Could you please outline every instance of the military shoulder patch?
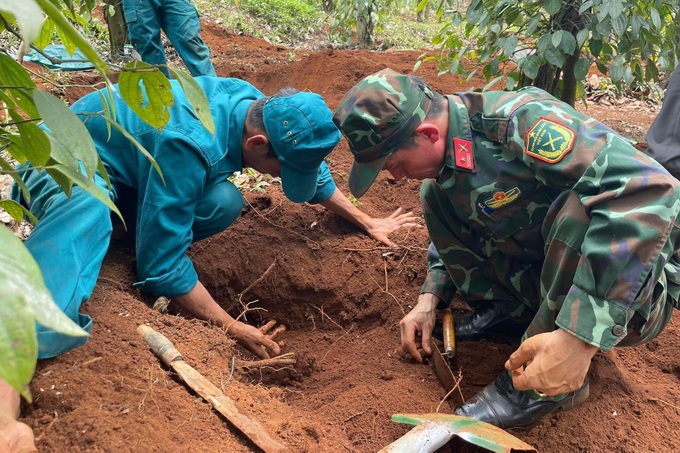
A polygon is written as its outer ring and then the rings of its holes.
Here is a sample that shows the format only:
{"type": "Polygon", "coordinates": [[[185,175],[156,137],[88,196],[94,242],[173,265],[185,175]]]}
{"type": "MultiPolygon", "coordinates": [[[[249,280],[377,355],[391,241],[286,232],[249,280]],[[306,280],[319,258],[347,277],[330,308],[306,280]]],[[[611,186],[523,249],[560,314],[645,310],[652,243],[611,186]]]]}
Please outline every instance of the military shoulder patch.
{"type": "Polygon", "coordinates": [[[548,119],[542,117],[526,132],[525,143],[525,154],[529,155],[537,159],[553,164],[562,160],[566,154],[570,152],[574,146],[576,135],[572,129],[548,119]]]}
{"type": "Polygon", "coordinates": [[[471,171],[475,169],[474,157],[473,155],[472,144],[470,141],[458,138],[454,138],[453,141],[455,159],[455,163],[458,168],[460,168],[471,171]]]}

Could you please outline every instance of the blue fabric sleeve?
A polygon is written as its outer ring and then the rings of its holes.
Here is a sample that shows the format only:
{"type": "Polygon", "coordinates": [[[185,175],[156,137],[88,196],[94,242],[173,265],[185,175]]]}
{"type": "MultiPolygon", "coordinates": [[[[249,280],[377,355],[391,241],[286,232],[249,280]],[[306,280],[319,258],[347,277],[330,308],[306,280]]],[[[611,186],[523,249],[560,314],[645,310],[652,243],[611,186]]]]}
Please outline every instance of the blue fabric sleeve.
{"type": "Polygon", "coordinates": [[[324,161],[319,168],[319,173],[317,181],[317,188],[315,196],[308,203],[315,204],[321,203],[330,198],[336,189],[336,185],[331,175],[330,169],[324,161]]]}
{"type": "Polygon", "coordinates": [[[134,285],[149,293],[171,297],[186,294],[197,284],[198,277],[193,265],[186,253],[192,242],[192,228],[196,205],[203,192],[207,176],[207,169],[204,162],[194,150],[199,146],[186,136],[166,129],[163,134],[163,142],[156,147],[158,151],[155,157],[163,173],[164,182],[152,166],[147,172],[140,172],[136,237],[137,251],[137,268],[140,281],[134,285]]]}

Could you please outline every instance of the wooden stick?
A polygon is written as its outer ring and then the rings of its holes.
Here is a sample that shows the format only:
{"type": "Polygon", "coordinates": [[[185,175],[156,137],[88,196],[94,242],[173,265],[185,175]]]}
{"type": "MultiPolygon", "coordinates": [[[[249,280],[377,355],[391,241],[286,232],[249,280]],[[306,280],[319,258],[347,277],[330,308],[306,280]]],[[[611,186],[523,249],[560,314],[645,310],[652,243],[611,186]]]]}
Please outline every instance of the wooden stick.
{"type": "Polygon", "coordinates": [[[288,451],[288,447],[267,432],[266,427],[256,420],[246,416],[239,411],[233,401],[225,395],[214,385],[184,361],[183,357],[170,341],[166,337],[145,325],[140,325],[137,330],[149,345],[153,353],[178,374],[184,382],[206,400],[218,411],[235,427],[255,444],[267,453],[271,452],[275,453],[288,451]]]}

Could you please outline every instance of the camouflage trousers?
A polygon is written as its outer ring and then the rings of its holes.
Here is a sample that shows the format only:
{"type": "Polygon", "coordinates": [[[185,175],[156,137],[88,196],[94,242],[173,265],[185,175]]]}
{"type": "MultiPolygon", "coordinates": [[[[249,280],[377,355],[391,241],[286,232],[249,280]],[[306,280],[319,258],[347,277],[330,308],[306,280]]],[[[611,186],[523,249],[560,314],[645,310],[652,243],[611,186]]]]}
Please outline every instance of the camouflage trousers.
{"type": "MultiPolygon", "coordinates": [[[[557,317],[570,290],[581,258],[581,248],[590,220],[577,197],[566,191],[557,207],[536,229],[535,241],[526,245],[518,244],[511,238],[494,238],[483,228],[457,216],[449,194],[432,180],[424,180],[421,192],[421,203],[431,241],[457,290],[472,309],[490,303],[519,322],[529,325],[524,338],[555,330],[557,317]]],[[[627,330],[616,321],[600,308],[584,313],[571,314],[577,325],[572,332],[577,332],[580,338],[605,349],[615,346],[631,346],[641,344],[655,338],[666,326],[670,320],[674,302],[668,294],[665,270],[666,259],[660,259],[650,272],[650,276],[659,275],[658,281],[644,284],[630,305],[624,309],[627,322],[627,330]],[[603,326],[615,332],[604,335],[595,332],[603,326]],[[608,341],[599,341],[608,336],[608,341]]]]}

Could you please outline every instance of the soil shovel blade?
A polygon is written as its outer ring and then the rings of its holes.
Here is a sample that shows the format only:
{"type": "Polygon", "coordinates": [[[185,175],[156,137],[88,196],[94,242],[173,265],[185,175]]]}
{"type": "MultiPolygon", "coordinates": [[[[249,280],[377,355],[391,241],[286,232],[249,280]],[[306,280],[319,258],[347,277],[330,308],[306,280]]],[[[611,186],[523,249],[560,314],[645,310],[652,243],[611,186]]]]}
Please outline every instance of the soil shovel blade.
{"type": "Polygon", "coordinates": [[[399,439],[381,450],[379,453],[408,453],[413,452],[430,453],[445,445],[452,437],[457,436],[466,442],[496,453],[525,452],[537,453],[535,448],[500,428],[493,425],[470,418],[449,414],[431,413],[433,414],[396,414],[391,417],[393,421],[417,426],[399,439]]]}

